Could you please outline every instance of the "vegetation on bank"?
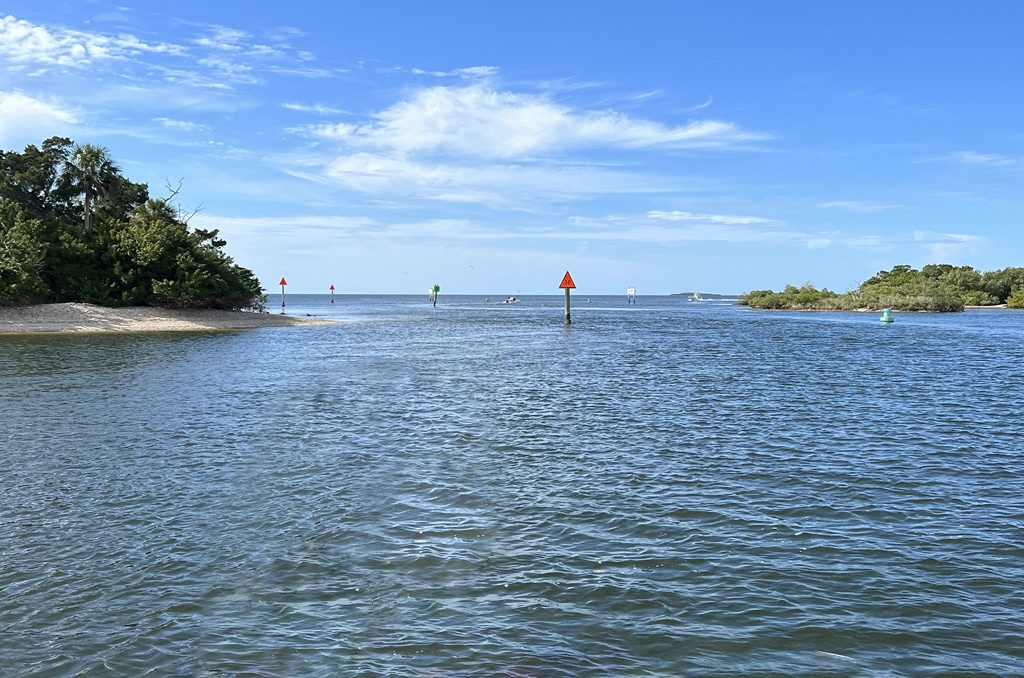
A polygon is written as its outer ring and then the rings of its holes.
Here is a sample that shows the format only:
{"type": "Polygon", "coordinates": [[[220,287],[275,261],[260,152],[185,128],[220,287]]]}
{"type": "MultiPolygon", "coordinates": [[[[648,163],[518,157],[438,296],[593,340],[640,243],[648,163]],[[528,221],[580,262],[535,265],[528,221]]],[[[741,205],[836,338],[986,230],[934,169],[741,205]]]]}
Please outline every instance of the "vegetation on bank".
{"type": "Polygon", "coordinates": [[[183,214],[173,202],[178,191],[169,187],[169,198],[151,198],[147,185],[128,180],[103,146],[77,145],[67,138],[51,137],[39,147],[30,144],[22,153],[0,151],[0,305],[69,302],[85,302],[109,306],[154,306],[170,308],[198,308],[262,310],[263,291],[253,272],[237,265],[223,250],[226,243],[215,230],[191,229],[187,223],[193,214],[183,214]]]}
{"type": "Polygon", "coordinates": [[[780,292],[756,290],[740,296],[740,303],[761,309],[821,310],[879,310],[885,308],[901,311],[961,311],[967,306],[993,306],[1005,303],[1008,308],[1024,308],[1024,268],[1016,267],[990,272],[980,272],[969,266],[954,266],[947,264],[929,264],[918,270],[906,265],[895,266],[891,271],[881,271],[854,290],[839,294],[824,288],[819,290],[809,283],[799,287],[788,285],[780,292]]]}

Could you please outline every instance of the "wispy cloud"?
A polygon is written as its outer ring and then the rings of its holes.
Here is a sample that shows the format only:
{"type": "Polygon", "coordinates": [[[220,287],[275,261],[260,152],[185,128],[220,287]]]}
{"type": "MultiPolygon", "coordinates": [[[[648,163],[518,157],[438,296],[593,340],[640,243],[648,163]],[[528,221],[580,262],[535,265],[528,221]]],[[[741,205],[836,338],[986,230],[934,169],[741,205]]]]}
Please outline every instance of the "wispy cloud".
{"type": "Polygon", "coordinates": [[[35,130],[48,129],[48,134],[65,133],[79,122],[75,113],[57,103],[32,97],[19,92],[0,92],[0,144],[18,143],[27,137],[34,139],[38,136],[35,130]]]}
{"type": "Polygon", "coordinates": [[[896,208],[896,205],[881,204],[862,201],[832,201],[819,203],[819,207],[830,209],[839,209],[857,213],[873,213],[891,210],[896,208]]]}
{"type": "Polygon", "coordinates": [[[457,203],[475,203],[503,209],[525,209],[537,202],[564,202],[610,194],[633,194],[662,192],[680,188],[665,180],[612,169],[582,165],[550,163],[546,164],[514,163],[461,164],[456,162],[420,162],[398,154],[387,155],[381,154],[357,153],[339,157],[324,169],[325,177],[332,182],[350,189],[374,195],[399,195],[406,199],[423,199],[457,203]]]}
{"type": "Polygon", "coordinates": [[[477,66],[457,69],[446,71],[430,71],[418,68],[411,69],[411,72],[416,75],[426,75],[441,78],[451,78],[453,77],[465,79],[486,79],[497,75],[499,71],[498,67],[490,66],[477,66]]]}
{"type": "Polygon", "coordinates": [[[433,245],[448,242],[453,249],[464,250],[476,243],[502,242],[502,248],[539,252],[547,248],[541,242],[605,243],[614,245],[669,247],[691,243],[713,243],[778,245],[816,250],[839,247],[855,250],[889,251],[902,242],[916,242],[931,245],[933,252],[940,252],[939,246],[965,244],[955,236],[920,232],[900,238],[888,235],[855,235],[832,231],[803,232],[779,220],[749,215],[654,211],[644,214],[616,214],[599,217],[547,217],[523,223],[457,218],[392,219],[379,215],[373,217],[337,216],[297,216],[269,218],[238,218],[198,215],[195,225],[205,228],[220,228],[223,232],[260,238],[269,237],[301,242],[320,237],[358,241],[364,245],[369,241],[397,243],[416,241],[433,245]]]}
{"type": "Polygon", "coordinates": [[[700,241],[709,242],[793,242],[797,240],[807,240],[805,236],[791,231],[782,221],[754,216],[723,214],[705,214],[682,211],[666,211],[654,210],[642,215],[613,215],[599,219],[579,218],[574,219],[574,224],[587,228],[587,238],[663,244],[700,241]]]}
{"type": "Polygon", "coordinates": [[[709,107],[713,104],[713,97],[709,96],[707,100],[700,104],[684,109],[684,113],[689,113],[694,112],[705,109],[709,107]]]}
{"type": "Polygon", "coordinates": [[[233,59],[216,57],[197,59],[197,64],[207,70],[216,81],[250,85],[259,84],[264,80],[255,74],[253,66],[233,59]]]}
{"type": "Polygon", "coordinates": [[[957,151],[949,155],[948,158],[958,163],[969,165],[977,165],[1002,168],[1007,167],[1019,167],[1022,163],[1021,159],[999,154],[985,154],[972,151],[957,151]]]}
{"type": "Polygon", "coordinates": [[[169,119],[160,117],[154,120],[163,127],[190,133],[204,132],[209,131],[209,126],[189,121],[169,119]]]}
{"type": "Polygon", "coordinates": [[[251,41],[251,36],[247,32],[222,26],[210,26],[207,35],[193,39],[193,43],[202,47],[220,51],[235,52],[243,51],[251,41]]]}
{"type": "Polygon", "coordinates": [[[986,244],[987,240],[982,237],[968,234],[942,233],[926,230],[918,230],[913,233],[913,240],[925,246],[929,254],[929,262],[956,263],[965,261],[978,251],[986,244]]]}
{"type": "Polygon", "coordinates": [[[597,240],[615,240],[662,245],[694,242],[758,243],[802,246],[809,249],[822,249],[832,247],[843,247],[853,249],[888,249],[897,241],[890,236],[861,235],[832,231],[802,231],[780,220],[750,215],[697,213],[682,211],[650,211],[643,215],[613,215],[601,218],[576,217],[572,221],[579,236],[597,240]]]}
{"type": "Polygon", "coordinates": [[[348,114],[345,110],[332,107],[321,104],[314,104],[310,105],[297,103],[288,102],[281,105],[285,109],[299,112],[312,113],[323,116],[332,115],[337,115],[348,114]]]}
{"type": "Polygon", "coordinates": [[[776,220],[759,217],[731,215],[701,214],[682,211],[651,211],[646,214],[648,218],[657,220],[726,225],[778,224],[782,222],[776,220]]]}
{"type": "Polygon", "coordinates": [[[290,237],[302,232],[318,232],[331,234],[338,237],[343,237],[347,235],[360,236],[373,232],[382,226],[374,219],[362,217],[309,215],[278,217],[230,217],[199,213],[191,224],[203,228],[218,228],[234,234],[258,236],[272,234],[290,237]]]}
{"type": "Polygon", "coordinates": [[[610,110],[577,109],[537,94],[499,90],[489,80],[456,87],[435,87],[415,90],[408,97],[362,121],[316,125],[296,130],[317,140],[335,142],[340,154],[325,166],[324,175],[337,184],[371,194],[395,193],[451,202],[477,202],[494,206],[509,206],[518,201],[561,201],[597,195],[659,192],[671,188],[671,179],[627,168],[621,153],[663,153],[686,149],[744,148],[771,137],[726,121],[700,120],[672,126],[610,110]],[[601,163],[593,158],[602,156],[609,158],[601,163]]]}
{"type": "Polygon", "coordinates": [[[16,64],[38,64],[68,67],[84,67],[93,62],[128,58],[145,52],[175,54],[183,54],[183,48],[165,43],[147,43],[131,35],[121,34],[114,36],[57,28],[51,29],[9,16],[0,18],[0,56],[16,64]]]}
{"type": "Polygon", "coordinates": [[[401,153],[449,153],[463,156],[508,159],[523,158],[575,148],[598,147],[626,149],[714,148],[747,144],[771,138],[765,134],[746,131],[733,123],[715,120],[700,120],[677,126],[631,117],[616,111],[576,110],[538,95],[500,91],[484,83],[459,88],[437,87],[417,91],[409,98],[377,114],[372,122],[317,127],[312,130],[317,136],[338,141],[352,148],[386,149],[401,153]]]}
{"type": "MultiPolygon", "coordinates": [[[[111,34],[73,30],[57,26],[45,26],[7,16],[0,18],[0,59],[13,68],[36,67],[35,75],[43,75],[50,69],[74,69],[105,68],[116,62],[124,75],[131,75],[130,65],[134,65],[145,80],[151,80],[155,74],[165,81],[205,87],[261,84],[263,73],[285,72],[290,76],[324,78],[329,72],[309,66],[313,55],[291,48],[287,43],[267,44],[244,31],[222,26],[199,27],[200,34],[179,44],[163,42],[149,42],[127,33],[111,34]]],[[[271,41],[281,39],[285,34],[279,29],[271,41]]]]}
{"type": "Polygon", "coordinates": [[[72,122],[95,133],[103,131],[149,139],[154,119],[167,131],[186,132],[211,131],[211,118],[189,123],[189,112],[198,114],[245,110],[257,104],[252,92],[282,78],[325,78],[339,73],[319,68],[310,53],[292,48],[287,41],[301,36],[301,32],[284,28],[272,29],[262,36],[224,26],[182,25],[176,33],[181,39],[176,43],[146,40],[126,32],[102,31],[103,22],[94,23],[98,30],[75,30],[54,24],[35,23],[14,17],[0,15],[0,71],[8,75],[3,118],[0,124],[8,139],[41,138],[56,132],[67,133],[72,122]],[[60,92],[60,104],[45,92],[60,92]],[[23,132],[19,137],[11,136],[14,129],[23,132]]]}

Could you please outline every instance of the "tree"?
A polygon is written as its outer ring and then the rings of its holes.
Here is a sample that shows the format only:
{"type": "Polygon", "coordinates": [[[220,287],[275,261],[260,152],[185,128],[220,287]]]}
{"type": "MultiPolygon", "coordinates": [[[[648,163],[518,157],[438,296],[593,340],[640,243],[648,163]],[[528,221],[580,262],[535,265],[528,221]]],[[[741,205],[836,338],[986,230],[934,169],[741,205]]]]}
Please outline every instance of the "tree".
{"type": "Polygon", "coordinates": [[[0,305],[48,302],[83,302],[107,305],[158,305],[167,307],[264,310],[262,289],[253,272],[237,265],[223,250],[226,243],[217,230],[191,229],[187,220],[199,210],[186,214],[172,203],[181,187],[171,188],[170,199],[151,199],[146,184],[132,182],[123,176],[105,147],[90,144],[76,145],[69,139],[54,136],[38,147],[29,145],[23,153],[0,151],[0,305]]]}
{"type": "Polygon", "coordinates": [[[52,220],[62,212],[64,199],[59,188],[59,179],[70,154],[71,140],[63,137],[51,137],[43,142],[41,149],[33,145],[28,145],[22,153],[0,151],[0,198],[6,198],[20,205],[27,218],[35,219],[52,220]]]}
{"type": "Polygon", "coordinates": [[[252,272],[236,265],[221,249],[227,242],[218,237],[218,230],[190,230],[178,216],[178,211],[164,199],[151,199],[133,210],[128,220],[117,225],[111,233],[112,243],[110,250],[115,278],[114,303],[120,305],[152,305],[177,308],[258,309],[262,290],[252,272]]]}
{"type": "Polygon", "coordinates": [[[39,220],[25,220],[22,209],[13,201],[6,199],[0,199],[0,305],[38,302],[45,299],[47,288],[40,275],[44,267],[43,246],[35,236],[39,230],[39,220]]]}
{"type": "Polygon", "coordinates": [[[1017,290],[1024,290],[1024,268],[1018,267],[1009,267],[997,271],[987,272],[982,275],[982,287],[1000,303],[1008,302],[1008,298],[1017,290]]]}
{"type": "Polygon", "coordinates": [[[83,224],[87,232],[92,231],[92,215],[94,200],[112,195],[120,183],[120,169],[112,159],[106,147],[90,144],[76,145],[65,168],[67,181],[83,198],[83,224]]]}
{"type": "Polygon", "coordinates": [[[1006,304],[1008,308],[1024,308],[1024,286],[1011,293],[1006,300],[1006,304]]]}

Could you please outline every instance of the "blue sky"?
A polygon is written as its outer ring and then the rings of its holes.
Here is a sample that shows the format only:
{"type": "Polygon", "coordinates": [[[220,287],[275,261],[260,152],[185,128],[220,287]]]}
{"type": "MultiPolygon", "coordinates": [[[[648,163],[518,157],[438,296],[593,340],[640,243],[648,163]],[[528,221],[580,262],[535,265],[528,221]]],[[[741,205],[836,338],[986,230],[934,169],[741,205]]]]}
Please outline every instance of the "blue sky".
{"type": "Polygon", "coordinates": [[[196,227],[219,228],[230,253],[273,293],[284,275],[292,292],[414,293],[440,283],[443,294],[555,294],[566,269],[584,294],[666,294],[683,291],[734,293],[808,282],[842,292],[897,264],[953,263],[985,271],[1024,265],[1024,96],[1020,73],[1024,63],[1024,2],[578,2],[490,1],[310,3],[138,2],[8,0],[0,10],[0,148],[16,151],[56,134],[107,146],[130,179],[146,182],[157,197],[184,179],[178,199],[196,227]]]}

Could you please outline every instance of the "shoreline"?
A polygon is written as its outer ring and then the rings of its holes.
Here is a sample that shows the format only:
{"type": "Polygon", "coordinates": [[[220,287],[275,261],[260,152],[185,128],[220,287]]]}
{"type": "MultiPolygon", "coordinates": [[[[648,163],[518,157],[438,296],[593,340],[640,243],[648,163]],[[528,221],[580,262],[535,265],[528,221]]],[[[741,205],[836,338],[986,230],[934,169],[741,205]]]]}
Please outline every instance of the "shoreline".
{"type": "Polygon", "coordinates": [[[113,308],[74,302],[13,307],[0,307],[0,335],[38,333],[80,333],[214,331],[249,329],[270,327],[306,326],[332,324],[334,321],[311,317],[296,317],[278,314],[200,309],[194,310],[177,310],[148,307],[131,307],[113,308]]]}
{"type": "MultiPolygon", "coordinates": [[[[759,308],[747,305],[747,308],[757,311],[778,311],[801,312],[821,312],[825,313],[838,312],[867,313],[879,313],[883,311],[883,308],[867,308],[863,307],[850,309],[822,308],[759,308]]],[[[965,305],[962,311],[906,310],[890,309],[892,313],[933,313],[937,314],[954,313],[958,313],[970,310],[1005,310],[1009,308],[1004,304],[977,306],[965,305]]]]}

